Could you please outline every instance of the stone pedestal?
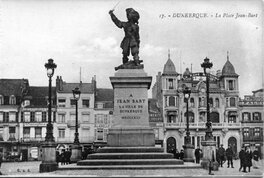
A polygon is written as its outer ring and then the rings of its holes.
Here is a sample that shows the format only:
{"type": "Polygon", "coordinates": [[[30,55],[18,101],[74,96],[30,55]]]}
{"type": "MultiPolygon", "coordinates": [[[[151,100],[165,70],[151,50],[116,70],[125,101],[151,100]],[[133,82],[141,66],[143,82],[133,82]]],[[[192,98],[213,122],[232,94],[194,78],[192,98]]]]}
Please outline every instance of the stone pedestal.
{"type": "Polygon", "coordinates": [[[202,163],[201,161],[201,166],[206,169],[208,169],[209,165],[209,161],[211,160],[214,166],[214,170],[218,170],[218,165],[217,167],[218,163],[216,161],[216,141],[212,140],[206,140],[201,142],[203,154],[202,163]]]}
{"type": "Polygon", "coordinates": [[[75,163],[81,160],[82,158],[82,147],[78,144],[73,144],[71,147],[71,154],[72,152],[71,156],[71,160],[70,158],[71,162],[75,163]]]}
{"type": "Polygon", "coordinates": [[[42,144],[42,163],[41,163],[39,168],[39,172],[50,172],[54,171],[58,169],[58,165],[56,161],[56,150],[57,144],[54,142],[44,142],[46,143],[42,144]]]}
{"type": "Polygon", "coordinates": [[[151,84],[152,78],[145,73],[143,69],[119,69],[115,74],[115,76],[110,78],[111,83],[114,89],[114,123],[111,129],[110,127],[107,142],[108,146],[114,147],[123,146],[155,146],[155,138],[153,129],[149,125],[148,102],[148,90],[151,84]]]}
{"type": "Polygon", "coordinates": [[[186,162],[194,162],[194,146],[190,144],[187,144],[183,146],[184,150],[184,156],[183,161],[186,162]]]}

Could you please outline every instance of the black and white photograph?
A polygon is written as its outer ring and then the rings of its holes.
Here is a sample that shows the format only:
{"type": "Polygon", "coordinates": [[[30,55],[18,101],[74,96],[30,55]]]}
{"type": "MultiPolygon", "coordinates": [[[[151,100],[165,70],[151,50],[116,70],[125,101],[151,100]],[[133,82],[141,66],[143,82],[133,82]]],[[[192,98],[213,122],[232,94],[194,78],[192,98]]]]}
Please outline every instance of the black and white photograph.
{"type": "Polygon", "coordinates": [[[264,177],[263,147],[264,93],[263,50],[263,0],[93,0],[0,0],[0,177],[173,177],[264,177]]]}

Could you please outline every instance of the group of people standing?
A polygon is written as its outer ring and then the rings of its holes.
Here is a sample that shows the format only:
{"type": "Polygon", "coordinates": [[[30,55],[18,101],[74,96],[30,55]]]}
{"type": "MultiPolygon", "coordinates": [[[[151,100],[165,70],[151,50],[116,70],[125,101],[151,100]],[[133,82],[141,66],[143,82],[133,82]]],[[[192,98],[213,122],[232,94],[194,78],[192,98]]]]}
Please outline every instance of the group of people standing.
{"type": "MultiPolygon", "coordinates": [[[[250,172],[250,169],[252,165],[254,169],[259,167],[258,162],[260,158],[260,155],[257,149],[256,149],[252,152],[250,148],[251,147],[242,147],[240,153],[239,151],[240,166],[239,171],[246,172],[247,172],[246,168],[247,169],[248,168],[248,172],[250,172]]],[[[226,161],[227,159],[227,167],[228,169],[231,165],[231,168],[234,168],[233,163],[233,159],[235,156],[235,154],[230,145],[228,147],[226,150],[224,149],[222,143],[220,147],[216,151],[216,159],[220,166],[221,167],[223,167],[223,165],[226,161]]]]}
{"type": "Polygon", "coordinates": [[[63,148],[61,154],[57,149],[56,154],[56,161],[57,163],[61,162],[61,165],[64,165],[71,164],[71,158],[70,160],[72,153],[71,151],[68,147],[66,150],[64,149],[63,148]]]}
{"type": "Polygon", "coordinates": [[[184,156],[184,150],[181,150],[179,153],[178,149],[175,149],[171,150],[171,153],[173,153],[174,157],[174,158],[183,160],[184,156]]]}
{"type": "Polygon", "coordinates": [[[248,172],[250,172],[250,171],[251,165],[252,167],[257,169],[259,167],[258,162],[260,158],[260,156],[258,150],[256,149],[252,152],[250,148],[251,147],[242,147],[240,153],[239,151],[240,165],[239,172],[243,168],[242,172],[247,172],[246,168],[248,168],[248,172]]]}

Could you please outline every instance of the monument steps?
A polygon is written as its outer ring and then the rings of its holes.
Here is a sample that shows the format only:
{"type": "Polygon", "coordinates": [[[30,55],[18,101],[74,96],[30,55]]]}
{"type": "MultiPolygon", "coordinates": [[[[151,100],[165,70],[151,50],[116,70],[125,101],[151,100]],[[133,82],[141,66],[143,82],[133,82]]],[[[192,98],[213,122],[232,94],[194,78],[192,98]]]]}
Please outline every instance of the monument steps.
{"type": "Polygon", "coordinates": [[[105,147],[98,149],[97,153],[130,153],[147,152],[157,152],[162,153],[164,152],[164,148],[154,147],[105,147]]]}
{"type": "Polygon", "coordinates": [[[123,165],[98,165],[94,166],[80,165],[72,165],[72,164],[58,167],[58,170],[98,170],[108,170],[106,169],[115,170],[120,170],[122,169],[127,170],[131,169],[133,170],[148,169],[152,170],[159,169],[202,169],[200,164],[190,163],[183,163],[185,164],[180,164],[162,165],[123,165]]]}
{"type": "Polygon", "coordinates": [[[149,152],[147,153],[143,153],[137,152],[139,153],[97,153],[89,155],[88,156],[87,158],[90,159],[172,159],[173,157],[173,155],[169,153],[153,153],[149,152]]]}
{"type": "Polygon", "coordinates": [[[171,165],[182,164],[184,163],[180,160],[174,159],[120,159],[114,159],[110,160],[108,159],[104,160],[100,160],[96,159],[98,160],[83,160],[78,162],[77,165],[81,166],[83,165],[87,166],[91,166],[114,165],[171,165]]]}

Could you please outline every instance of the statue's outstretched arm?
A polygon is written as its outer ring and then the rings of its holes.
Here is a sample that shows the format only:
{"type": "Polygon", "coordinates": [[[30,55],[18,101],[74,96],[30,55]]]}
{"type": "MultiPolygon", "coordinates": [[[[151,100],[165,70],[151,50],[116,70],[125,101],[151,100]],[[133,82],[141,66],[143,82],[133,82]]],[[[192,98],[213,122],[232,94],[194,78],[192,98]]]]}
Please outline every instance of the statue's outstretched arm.
{"type": "Polygon", "coordinates": [[[117,27],[122,28],[123,26],[121,21],[114,15],[113,10],[110,10],[109,13],[113,22],[114,22],[117,27]]]}

